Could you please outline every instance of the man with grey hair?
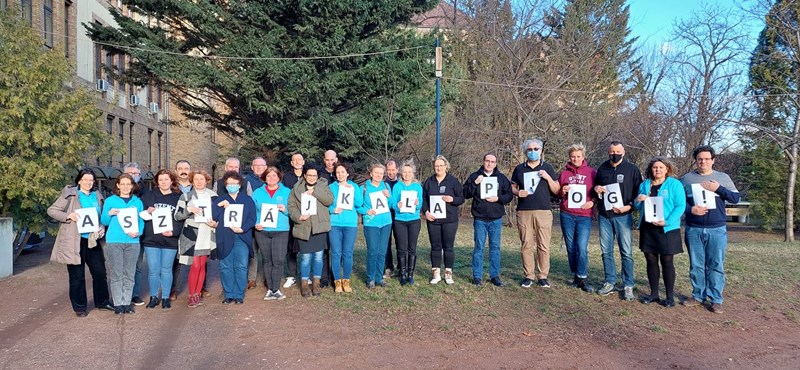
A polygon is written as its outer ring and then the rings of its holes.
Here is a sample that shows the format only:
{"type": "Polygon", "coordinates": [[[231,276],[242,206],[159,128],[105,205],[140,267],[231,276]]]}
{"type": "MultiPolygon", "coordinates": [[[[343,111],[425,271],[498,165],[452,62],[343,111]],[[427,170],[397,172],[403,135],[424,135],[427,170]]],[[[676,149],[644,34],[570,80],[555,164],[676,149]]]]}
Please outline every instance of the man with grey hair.
{"type": "MultiPolygon", "coordinates": [[[[391,192],[394,186],[399,180],[397,163],[393,160],[386,161],[386,177],[385,182],[389,187],[389,191],[391,192]]],[[[385,265],[384,280],[392,277],[394,270],[394,260],[392,251],[393,237],[393,233],[390,233],[385,260],[385,265]]],[[[392,220],[395,218],[395,213],[394,209],[390,209],[392,220]]],[[[398,257],[398,267],[399,265],[399,255],[398,257]]]]}
{"type": "MultiPolygon", "coordinates": [[[[252,197],[253,192],[264,185],[264,183],[261,179],[261,175],[267,170],[267,163],[265,159],[259,156],[253,159],[251,163],[251,168],[252,172],[245,176],[246,190],[247,195],[252,197]]],[[[266,280],[263,274],[262,262],[263,258],[259,248],[253,248],[254,252],[253,258],[250,258],[248,264],[248,283],[247,288],[252,289],[256,287],[258,281],[262,281],[266,286],[266,280]]],[[[273,288],[277,290],[278,286],[273,288]]]]}
{"type": "Polygon", "coordinates": [[[542,159],[543,149],[543,142],[538,139],[528,139],[520,146],[526,159],[514,169],[511,180],[513,194],[518,196],[517,215],[517,221],[521,243],[521,252],[525,277],[520,285],[525,288],[531,287],[534,282],[542,288],[550,288],[548,277],[550,266],[550,256],[549,252],[552,232],[553,216],[551,204],[551,196],[557,195],[560,188],[554,168],[542,159]]]}
{"type": "MultiPolygon", "coordinates": [[[[123,173],[131,175],[134,181],[134,195],[140,198],[147,192],[141,181],[141,171],[138,164],[135,162],[128,162],[123,168],[123,173]]],[[[139,306],[144,305],[145,302],[139,297],[141,279],[144,248],[140,248],[140,251],[136,265],[134,280],[133,295],[131,301],[132,304],[139,306]]]]}
{"type": "MultiPolygon", "coordinates": [[[[235,172],[240,173],[240,162],[238,158],[234,157],[230,157],[225,161],[224,172],[234,171],[235,172]]],[[[218,194],[218,196],[222,196],[227,194],[227,191],[222,179],[220,177],[220,180],[216,181],[213,186],[212,190],[218,194]]]]}

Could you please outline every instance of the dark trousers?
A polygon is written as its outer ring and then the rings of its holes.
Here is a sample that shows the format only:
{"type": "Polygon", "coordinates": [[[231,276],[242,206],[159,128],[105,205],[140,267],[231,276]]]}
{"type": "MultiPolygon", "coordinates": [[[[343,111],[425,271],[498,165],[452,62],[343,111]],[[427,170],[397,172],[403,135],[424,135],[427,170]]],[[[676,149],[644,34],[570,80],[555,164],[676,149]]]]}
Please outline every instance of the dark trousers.
{"type": "MultiPolygon", "coordinates": [[[[389,236],[389,240],[387,244],[387,248],[385,258],[385,269],[390,269],[388,270],[394,271],[395,270],[393,258],[392,243],[393,245],[393,230],[389,236]]],[[[395,212],[392,210],[391,212],[392,220],[394,220],[395,216],[395,212]]],[[[399,260],[400,256],[398,254],[398,263],[397,265],[399,269],[399,260]]],[[[396,248],[396,242],[395,245],[396,248]]]]}
{"type": "Polygon", "coordinates": [[[85,274],[86,266],[88,266],[92,279],[92,284],[94,303],[95,307],[100,307],[110,304],[109,299],[109,292],[103,251],[100,246],[90,249],[88,247],[88,239],[80,238],[80,246],[81,264],[77,265],[67,265],[69,280],[69,294],[72,307],[74,311],[87,311],[88,300],[86,290],[85,274]]]}
{"type": "Polygon", "coordinates": [[[288,231],[277,232],[257,231],[255,234],[255,244],[263,257],[263,272],[269,289],[274,292],[280,290],[280,283],[283,276],[283,272],[284,260],[287,253],[288,235],[288,231]]]}
{"type": "Polygon", "coordinates": [[[421,223],[419,219],[411,221],[399,221],[395,220],[393,223],[393,230],[396,242],[398,259],[408,256],[416,255],[416,250],[418,238],[421,228],[421,223]]]}
{"type": "Polygon", "coordinates": [[[452,268],[454,264],[454,242],[458,226],[458,222],[451,222],[439,224],[428,222],[428,230],[431,247],[431,263],[433,268],[440,268],[443,255],[444,261],[445,268],[452,268]]]}

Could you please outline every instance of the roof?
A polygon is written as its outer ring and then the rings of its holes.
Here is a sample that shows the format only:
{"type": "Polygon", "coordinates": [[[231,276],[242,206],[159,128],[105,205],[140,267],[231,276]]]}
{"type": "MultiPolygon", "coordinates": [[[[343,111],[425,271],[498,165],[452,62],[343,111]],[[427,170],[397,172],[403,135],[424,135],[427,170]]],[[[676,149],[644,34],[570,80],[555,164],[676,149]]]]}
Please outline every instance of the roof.
{"type": "Polygon", "coordinates": [[[452,5],[446,1],[442,1],[433,9],[424,13],[416,15],[411,19],[411,23],[418,28],[432,29],[437,27],[441,29],[456,29],[465,27],[468,18],[467,14],[457,9],[452,5]]]}

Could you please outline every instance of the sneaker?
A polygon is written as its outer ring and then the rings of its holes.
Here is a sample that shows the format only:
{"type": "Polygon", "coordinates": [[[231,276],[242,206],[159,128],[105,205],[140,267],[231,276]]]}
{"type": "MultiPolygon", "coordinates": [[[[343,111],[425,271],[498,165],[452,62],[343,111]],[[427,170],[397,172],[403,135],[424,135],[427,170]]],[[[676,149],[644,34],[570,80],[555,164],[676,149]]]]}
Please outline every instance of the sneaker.
{"type": "Polygon", "coordinates": [[[590,293],[594,292],[594,290],[593,286],[589,284],[585,278],[580,278],[577,285],[578,288],[585,292],[590,293]]]}
{"type": "Polygon", "coordinates": [[[505,285],[501,279],[498,276],[490,278],[490,282],[495,286],[500,287],[506,286],[505,285]]]}
{"type": "Polygon", "coordinates": [[[389,279],[391,278],[393,273],[392,269],[390,269],[386,268],[384,273],[383,276],[384,279],[389,279]]]}
{"type": "Polygon", "coordinates": [[[121,306],[114,306],[114,313],[118,315],[121,314],[125,313],[124,311],[124,307],[120,305],[121,306]]]}
{"type": "Polygon", "coordinates": [[[472,284],[476,286],[480,286],[482,285],[482,281],[481,278],[473,278],[472,280],[472,284]]]}
{"type": "Polygon", "coordinates": [[[614,285],[610,283],[606,282],[598,291],[597,293],[602,296],[607,296],[610,294],[616,293],[616,289],[614,285]]]}
{"type": "Polygon", "coordinates": [[[285,282],[283,285],[284,288],[289,288],[295,285],[296,281],[294,277],[287,277],[285,282]]]}
{"type": "Polygon", "coordinates": [[[274,300],[282,300],[286,298],[286,296],[279,290],[274,292],[273,293],[274,300]]]}
{"type": "Polygon", "coordinates": [[[451,269],[446,269],[445,272],[445,276],[444,281],[445,279],[446,284],[451,285],[455,284],[454,283],[452,271],[451,269]]]}
{"type": "Polygon", "coordinates": [[[169,298],[165,298],[161,300],[162,308],[163,309],[170,309],[171,307],[171,302],[169,298]]]}
{"type": "Polygon", "coordinates": [[[222,304],[227,305],[228,305],[234,302],[234,299],[232,298],[227,298],[222,301],[222,304]]]}
{"type": "Polygon", "coordinates": [[[213,297],[213,294],[205,289],[202,289],[201,292],[201,298],[209,298],[213,297]]]}
{"type": "Polygon", "coordinates": [[[370,289],[376,288],[374,287],[376,286],[374,281],[369,281],[367,284],[367,288],[370,289]]]}
{"type": "Polygon", "coordinates": [[[149,302],[145,308],[152,309],[159,305],[160,301],[160,299],[156,296],[151,296],[149,302]]]}
{"type": "Polygon", "coordinates": [[[268,290],[266,294],[263,299],[266,300],[275,300],[276,298],[271,290],[268,290]]]}
{"type": "Polygon", "coordinates": [[[682,305],[688,307],[692,307],[700,305],[701,303],[692,296],[687,298],[682,302],[682,305]]]}
{"type": "Polygon", "coordinates": [[[138,306],[143,305],[146,303],[137,296],[133,297],[132,296],[131,302],[132,304],[138,306]]]}
{"type": "Polygon", "coordinates": [[[724,311],[721,303],[714,303],[710,306],[709,310],[714,313],[720,314],[724,313],[724,311]]]}
{"type": "Polygon", "coordinates": [[[238,299],[234,299],[234,304],[240,305],[243,304],[243,299],[241,298],[236,298],[238,299]]]}
{"type": "Polygon", "coordinates": [[[430,284],[438,284],[441,280],[440,269],[438,268],[433,268],[432,271],[433,278],[430,280],[430,284]]]}
{"type": "Polygon", "coordinates": [[[548,280],[546,279],[538,279],[537,284],[539,287],[546,288],[550,288],[551,286],[548,280]]]}
{"type": "Polygon", "coordinates": [[[128,314],[135,314],[135,312],[134,305],[128,305],[126,306],[125,307],[125,313],[128,314]]]}
{"type": "Polygon", "coordinates": [[[635,299],[635,297],[633,291],[633,287],[624,287],[624,299],[627,301],[634,301],[635,299]]]}
{"type": "Polygon", "coordinates": [[[533,284],[533,280],[526,278],[524,279],[523,279],[520,285],[521,287],[526,288],[530,288],[532,285],[533,284]]]}

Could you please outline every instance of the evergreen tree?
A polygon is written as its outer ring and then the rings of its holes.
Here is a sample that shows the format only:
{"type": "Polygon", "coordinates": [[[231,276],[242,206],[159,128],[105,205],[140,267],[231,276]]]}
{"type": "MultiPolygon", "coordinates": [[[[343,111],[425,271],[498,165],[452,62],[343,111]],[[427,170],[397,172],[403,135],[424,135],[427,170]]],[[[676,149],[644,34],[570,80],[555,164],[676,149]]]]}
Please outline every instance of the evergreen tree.
{"type": "Polygon", "coordinates": [[[73,78],[73,68],[64,57],[63,51],[43,48],[42,38],[25,20],[10,11],[0,11],[0,95],[0,200],[0,215],[13,217],[18,225],[30,226],[34,230],[40,230],[45,226],[46,209],[56,198],[64,185],[71,182],[75,171],[86,159],[107,155],[109,139],[102,129],[94,93],[74,82],[70,88],[69,83],[73,78]]]}
{"type": "Polygon", "coordinates": [[[432,53],[433,38],[416,35],[414,31],[403,27],[413,15],[432,9],[438,0],[395,0],[378,2],[365,0],[307,1],[303,0],[247,1],[123,0],[130,10],[149,22],[137,20],[112,10],[118,28],[88,25],[90,38],[110,46],[111,52],[131,55],[132,61],[123,78],[128,82],[141,85],[153,82],[163,87],[188,119],[205,121],[217,128],[247,138],[265,155],[279,153],[287,156],[297,150],[314,157],[326,149],[336,149],[344,158],[356,159],[363,156],[384,157],[386,148],[430,123],[432,116],[431,102],[419,93],[428,76],[419,72],[432,53]],[[311,59],[307,57],[364,54],[360,56],[311,59]],[[388,50],[404,50],[386,54],[368,54],[388,50]],[[394,117],[387,126],[387,117],[394,117]]]}

